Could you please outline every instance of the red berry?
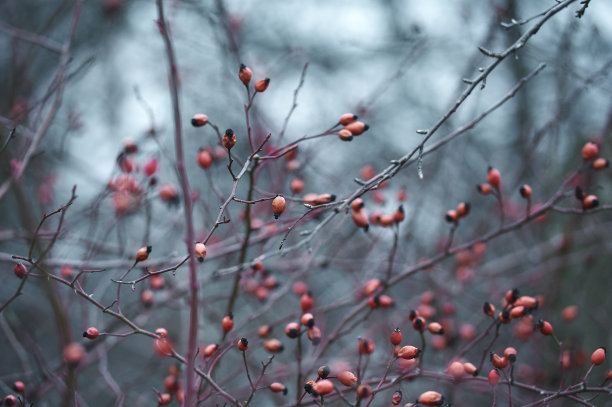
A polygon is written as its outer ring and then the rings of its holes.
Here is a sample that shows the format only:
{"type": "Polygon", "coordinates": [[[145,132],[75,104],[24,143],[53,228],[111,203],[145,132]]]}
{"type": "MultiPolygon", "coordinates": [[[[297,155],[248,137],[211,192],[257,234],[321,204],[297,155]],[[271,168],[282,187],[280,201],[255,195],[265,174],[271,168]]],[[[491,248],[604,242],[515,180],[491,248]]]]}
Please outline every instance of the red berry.
{"type": "Polygon", "coordinates": [[[99,333],[98,329],[94,327],[90,327],[83,333],[83,337],[85,337],[92,340],[98,337],[99,333]]]}
{"type": "Polygon", "coordinates": [[[22,278],[26,275],[27,271],[27,270],[26,266],[20,263],[14,266],[14,273],[17,277],[21,279],[22,278]]]}
{"type": "Polygon", "coordinates": [[[496,169],[491,167],[488,169],[487,176],[487,182],[492,186],[496,188],[499,188],[501,183],[501,177],[500,172],[496,169]]]}
{"type": "Polygon", "coordinates": [[[222,323],[222,328],[225,333],[231,331],[234,325],[233,315],[230,313],[223,318],[222,323]]]}

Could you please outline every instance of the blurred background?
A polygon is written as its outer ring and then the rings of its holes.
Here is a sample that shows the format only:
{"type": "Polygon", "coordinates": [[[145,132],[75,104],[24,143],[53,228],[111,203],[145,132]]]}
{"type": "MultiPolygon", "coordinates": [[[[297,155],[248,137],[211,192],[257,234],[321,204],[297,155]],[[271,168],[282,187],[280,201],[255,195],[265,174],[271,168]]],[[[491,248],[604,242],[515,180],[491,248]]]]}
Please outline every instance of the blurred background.
{"type": "MultiPolygon", "coordinates": [[[[291,196],[290,181],[299,176],[305,183],[304,192],[329,193],[345,199],[360,186],[353,179],[384,170],[391,161],[411,152],[424,138],[416,130],[431,128],[449,109],[480,70],[493,62],[478,47],[501,53],[542,17],[524,22],[557,4],[552,1],[358,1],[268,2],[169,0],[164,2],[177,60],[185,156],[194,202],[194,225],[199,241],[207,235],[232,184],[225,159],[215,153],[211,168],[201,169],[195,159],[202,147],[214,152],[219,140],[211,125],[195,128],[189,123],[194,114],[203,113],[222,131],[232,127],[239,140],[234,152],[244,161],[249,153],[244,107],[248,97],[237,75],[241,62],[251,68],[254,80],[270,77],[270,87],[256,97],[249,116],[256,145],[271,133],[268,151],[333,127],[343,113],[353,112],[371,128],[348,144],[331,135],[301,142],[295,160],[271,160],[259,169],[253,200],[279,193],[291,196]],[[297,108],[290,115],[297,86],[297,108]]],[[[159,196],[160,186],[179,184],[174,167],[174,137],[166,55],[154,0],[83,0],[69,54],[62,55],[73,17],[74,1],[3,0],[0,4],[0,155],[0,259],[4,282],[0,287],[0,304],[13,294],[21,281],[14,277],[12,255],[27,256],[40,217],[68,202],[74,184],[78,198],[68,210],[57,241],[42,263],[48,272],[60,275],[62,266],[105,271],[88,274],[83,287],[104,305],[116,297],[116,280],[129,268],[139,247],[152,244],[154,267],[173,266],[185,255],[183,205],[171,205],[159,196]],[[117,163],[127,143],[138,146],[130,159],[135,187],[129,196],[117,196],[107,186],[128,170],[117,163]],[[149,161],[157,160],[156,184],[142,172],[149,161]],[[21,178],[10,181],[27,154],[29,160],[21,178]],[[37,147],[29,150],[40,129],[49,124],[37,147]]],[[[478,194],[475,185],[485,182],[489,165],[500,170],[506,218],[509,222],[523,215],[526,204],[517,192],[520,184],[531,184],[534,205],[550,199],[569,172],[582,166],[580,150],[589,139],[598,143],[603,156],[609,153],[612,128],[612,3],[594,0],[580,19],[575,16],[581,5],[576,2],[550,19],[525,47],[503,61],[429,141],[433,143],[479,116],[542,63],[547,65],[510,100],[456,140],[424,158],[420,180],[415,164],[402,170],[381,189],[364,194],[367,209],[391,213],[403,202],[407,219],[399,226],[397,249],[391,268],[394,275],[443,250],[450,228],[443,215],[463,200],[471,203],[472,211],[455,232],[454,243],[465,243],[499,227],[496,199],[478,194]]],[[[357,363],[357,336],[372,338],[378,346],[363,377],[380,378],[388,361],[388,334],[398,325],[409,343],[421,341],[407,321],[408,311],[421,305],[423,292],[434,293],[433,308],[440,320],[444,303],[452,304],[455,312],[445,316],[455,327],[428,357],[428,369],[441,371],[467,342],[458,332],[465,323],[482,332],[488,324],[481,311],[484,300],[497,304],[507,289],[518,287],[527,295],[544,295],[536,319],[549,319],[574,359],[566,375],[567,384],[584,374],[584,356],[600,345],[611,346],[609,316],[610,212],[602,211],[590,215],[554,213],[487,244],[486,252],[468,266],[452,257],[388,289],[397,306],[365,315],[322,355],[306,342],[302,375],[312,377],[320,364],[357,363]],[[561,310],[576,304],[579,315],[572,323],[562,321],[561,310]]],[[[246,269],[234,311],[237,336],[252,335],[252,369],[268,358],[254,332],[265,322],[279,325],[274,335],[285,342],[285,352],[275,357],[262,383],[287,381],[289,397],[257,392],[255,405],[285,404],[295,399],[296,386],[294,345],[282,333],[285,322],[300,315],[299,297],[290,294],[295,281],[306,281],[315,301],[315,316],[325,336],[357,302],[364,282],[385,276],[396,229],[373,227],[366,234],[342,214],[326,225],[310,243],[286,256],[276,256],[284,233],[306,210],[297,199],[288,201],[287,212],[275,223],[267,202],[252,206],[250,216],[256,227],[245,260],[275,252],[264,264],[267,275],[275,278],[279,286],[258,298],[248,286],[261,283],[256,272],[246,269]]],[[[28,400],[39,406],[58,406],[64,393],[61,351],[67,330],[74,341],[92,324],[107,332],[126,332],[127,327],[79,298],[70,288],[44,279],[29,278],[21,296],[0,312],[0,394],[9,393],[13,380],[23,380],[28,387],[28,400]]],[[[125,338],[107,337],[87,344],[88,362],[78,369],[78,406],[152,405],[173,361],[153,355],[151,338],[136,335],[125,338]]],[[[232,221],[219,227],[209,244],[209,259],[200,267],[201,345],[219,342],[231,284],[245,232],[244,204],[233,202],[227,212],[232,221]]],[[[145,329],[167,328],[179,352],[185,354],[188,325],[187,270],[186,266],[165,275],[149,309],[142,304],[142,293],[151,288],[148,280],[122,291],[122,307],[127,316],[145,329]]],[[[556,388],[560,379],[558,346],[542,337],[523,338],[508,325],[498,347],[514,345],[525,363],[523,381],[556,388]]],[[[491,399],[490,389],[423,378],[396,386],[413,399],[427,386],[437,387],[456,405],[491,399]]],[[[231,351],[215,370],[217,380],[233,395],[249,394],[239,356],[231,351]]],[[[577,182],[604,205],[612,200],[609,172],[586,173],[577,182]]],[[[51,241],[59,217],[46,223],[33,245],[35,257],[51,241]]],[[[297,225],[285,245],[298,243],[320,218],[297,225]]],[[[558,204],[569,209],[581,207],[571,195],[558,204]]],[[[246,200],[246,178],[238,186],[238,198],[246,200]]],[[[533,400],[533,394],[517,392],[516,402],[533,400]]],[[[483,350],[479,347],[465,357],[478,361],[483,350]]],[[[214,394],[202,406],[224,402],[214,394]]],[[[373,405],[388,405],[382,392],[373,405]]]]}

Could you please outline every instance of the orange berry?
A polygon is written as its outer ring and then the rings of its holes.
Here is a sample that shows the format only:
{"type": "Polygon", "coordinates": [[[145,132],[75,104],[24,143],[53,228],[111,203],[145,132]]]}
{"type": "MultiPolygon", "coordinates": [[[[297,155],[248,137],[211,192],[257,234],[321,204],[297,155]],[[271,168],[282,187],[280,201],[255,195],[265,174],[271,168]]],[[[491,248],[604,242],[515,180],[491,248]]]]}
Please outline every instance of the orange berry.
{"type": "Polygon", "coordinates": [[[501,177],[500,173],[497,169],[490,167],[489,168],[487,174],[487,182],[492,186],[496,188],[499,188],[501,183],[501,177]]]}
{"type": "Polygon", "coordinates": [[[304,204],[313,205],[317,205],[316,201],[318,197],[318,195],[314,193],[311,193],[304,195],[302,198],[304,204]]]}
{"type": "Polygon", "coordinates": [[[392,405],[398,405],[401,403],[402,399],[403,396],[401,391],[398,390],[393,393],[391,401],[392,403],[392,405]]]}
{"type": "Polygon", "coordinates": [[[244,352],[245,351],[248,349],[248,341],[246,338],[242,338],[237,342],[237,346],[239,350],[244,352]]]}
{"type": "Polygon", "coordinates": [[[568,306],[562,310],[562,317],[565,322],[570,322],[574,320],[577,316],[578,312],[578,308],[575,306],[568,306]]]}
{"type": "Polygon", "coordinates": [[[336,199],[336,195],[330,194],[319,194],[315,199],[314,204],[317,205],[321,205],[330,203],[335,201],[336,199]]]}
{"type": "Polygon", "coordinates": [[[286,202],[284,197],[280,195],[278,195],[273,199],[272,204],[272,208],[274,215],[275,219],[278,219],[280,215],[284,212],[286,206],[286,202]]]}
{"type": "Polygon", "coordinates": [[[540,320],[536,326],[540,329],[540,332],[544,335],[549,336],[553,334],[553,328],[551,324],[547,321],[544,321],[540,320]]]}
{"type": "Polygon", "coordinates": [[[353,211],[358,211],[364,207],[365,206],[364,202],[362,198],[356,198],[351,202],[350,206],[353,211]]]}
{"type": "Polygon", "coordinates": [[[353,140],[353,135],[348,129],[344,128],[345,129],[341,129],[338,133],[338,137],[343,141],[345,141],[349,142],[353,140]]]}
{"type": "Polygon", "coordinates": [[[164,380],[164,386],[166,390],[173,393],[180,389],[180,383],[176,376],[172,375],[168,375],[164,380]]]}
{"type": "Polygon", "coordinates": [[[256,92],[264,92],[268,87],[270,82],[270,78],[259,79],[255,84],[255,88],[256,92]]]}
{"type": "Polygon", "coordinates": [[[179,377],[181,373],[180,370],[181,366],[180,365],[175,363],[175,364],[170,365],[168,369],[169,373],[170,374],[178,378],[179,377]]]}
{"type": "Polygon", "coordinates": [[[378,221],[381,226],[386,227],[391,226],[394,222],[393,216],[386,214],[382,214],[384,215],[381,215],[378,221]]]}
{"type": "Polygon", "coordinates": [[[351,216],[352,219],[354,223],[357,227],[363,228],[367,231],[369,228],[369,222],[368,218],[367,213],[364,208],[356,211],[352,211],[351,216]]]}
{"type": "Polygon", "coordinates": [[[599,365],[603,363],[605,361],[606,355],[606,350],[604,347],[600,347],[593,352],[591,356],[591,363],[595,365],[599,365]]]}
{"type": "Polygon", "coordinates": [[[458,206],[456,212],[459,217],[464,217],[468,215],[470,211],[471,207],[470,203],[468,202],[460,202],[458,206]]]}
{"type": "Polygon", "coordinates": [[[340,117],[339,124],[345,126],[357,120],[358,116],[351,113],[345,113],[340,117]]]}
{"type": "Polygon", "coordinates": [[[316,397],[317,393],[313,394],[315,382],[314,380],[309,380],[304,386],[305,391],[310,394],[312,394],[316,397]]]}
{"type": "Polygon", "coordinates": [[[397,210],[392,214],[394,222],[398,223],[402,222],[405,218],[405,214],[403,206],[404,205],[400,205],[397,210]]]}
{"type": "Polygon", "coordinates": [[[306,313],[302,315],[301,320],[302,325],[306,326],[310,328],[315,324],[314,318],[312,314],[310,313],[306,313]]]}
{"type": "Polygon", "coordinates": [[[407,196],[407,191],[404,189],[399,189],[397,193],[397,197],[398,201],[403,202],[407,200],[408,194],[407,196]]]}
{"type": "Polygon", "coordinates": [[[232,330],[232,329],[234,325],[233,315],[234,314],[230,313],[229,314],[225,316],[222,320],[222,328],[225,334],[226,333],[227,333],[232,330]]]}
{"type": "Polygon", "coordinates": [[[21,381],[15,381],[13,384],[13,390],[17,392],[18,393],[22,393],[22,395],[25,391],[25,386],[23,382],[21,381]]]}
{"type": "Polygon", "coordinates": [[[498,355],[494,353],[492,353],[490,357],[490,360],[493,366],[497,368],[502,369],[506,367],[508,365],[509,361],[506,357],[501,357],[498,355]]]}
{"type": "Polygon", "coordinates": [[[143,170],[144,174],[149,177],[153,175],[157,172],[158,166],[158,160],[154,158],[152,158],[144,165],[143,170]]]}
{"type": "Polygon", "coordinates": [[[458,214],[456,210],[448,210],[445,216],[446,221],[456,223],[458,219],[458,214]]]}
{"type": "Polygon", "coordinates": [[[376,175],[376,171],[372,165],[366,165],[360,169],[360,178],[366,181],[370,180],[372,178],[376,175]]]}
{"type": "Polygon", "coordinates": [[[141,300],[142,304],[146,307],[150,307],[153,303],[154,299],[154,295],[153,291],[149,290],[144,290],[141,294],[141,300]]]}
{"type": "Polygon", "coordinates": [[[159,336],[159,338],[164,339],[168,337],[168,333],[166,329],[164,328],[157,328],[155,332],[155,334],[159,336]]]}
{"type": "Polygon", "coordinates": [[[298,281],[293,284],[292,289],[293,293],[298,296],[303,296],[303,295],[308,293],[308,288],[307,284],[301,281],[298,281]]]}
{"type": "Polygon", "coordinates": [[[224,134],[222,138],[222,141],[225,148],[229,150],[230,149],[236,144],[236,135],[232,129],[227,129],[224,134]]]}
{"type": "Polygon", "coordinates": [[[280,341],[276,339],[269,339],[263,343],[263,346],[265,350],[271,353],[275,353],[282,352],[284,348],[284,347],[280,341]]]}
{"type": "Polygon", "coordinates": [[[63,351],[63,358],[66,363],[71,366],[77,366],[83,359],[85,355],[85,351],[83,347],[78,343],[72,342],[65,347],[63,351]]]}
{"type": "Polygon", "coordinates": [[[300,303],[301,310],[304,312],[308,312],[309,311],[313,308],[314,302],[313,298],[309,292],[307,292],[301,296],[300,303]]]}
{"type": "Polygon", "coordinates": [[[171,204],[177,204],[179,201],[178,191],[174,185],[170,184],[165,184],[160,187],[159,192],[159,196],[162,201],[167,202],[171,204]]]}
{"type": "Polygon", "coordinates": [[[204,149],[201,149],[198,154],[197,157],[197,161],[199,166],[204,169],[208,169],[211,166],[212,162],[212,157],[209,151],[204,149]]]}
{"type": "Polygon", "coordinates": [[[325,365],[322,366],[321,365],[317,371],[318,377],[322,379],[326,379],[329,375],[330,374],[330,370],[329,366],[325,365]]]}
{"type": "Polygon", "coordinates": [[[393,345],[398,345],[400,344],[402,340],[402,336],[401,332],[399,328],[397,328],[391,333],[390,340],[393,345]]]}
{"type": "Polygon", "coordinates": [[[529,309],[533,309],[538,307],[538,301],[536,298],[528,296],[522,296],[518,298],[512,303],[515,307],[522,306],[529,309]]]}
{"type": "Polygon", "coordinates": [[[381,287],[381,283],[379,279],[371,279],[364,285],[363,292],[364,295],[369,296],[373,294],[375,292],[381,287]]]}
{"type": "Polygon", "coordinates": [[[390,296],[386,295],[377,295],[372,298],[372,300],[375,306],[371,308],[383,307],[381,308],[387,308],[392,306],[393,304],[393,300],[390,296]]]}
{"type": "Polygon", "coordinates": [[[360,355],[361,354],[372,354],[374,351],[375,347],[374,342],[370,339],[365,339],[359,338],[359,346],[358,346],[360,355]]]}
{"type": "Polygon", "coordinates": [[[281,392],[285,395],[287,394],[287,388],[283,384],[278,382],[275,382],[269,385],[271,391],[276,393],[281,392]]]}
{"type": "Polygon", "coordinates": [[[593,169],[597,170],[601,170],[607,168],[609,165],[609,160],[604,158],[598,158],[594,160],[592,165],[593,169]]]}
{"type": "Polygon", "coordinates": [[[266,277],[263,283],[263,284],[266,289],[271,289],[269,290],[276,288],[278,285],[278,283],[276,279],[272,276],[267,276],[269,277],[266,277]]]}
{"type": "Polygon", "coordinates": [[[518,353],[516,349],[512,347],[507,347],[504,351],[504,357],[508,359],[509,361],[513,363],[516,361],[517,353],[518,353]]]}
{"type": "Polygon", "coordinates": [[[132,160],[125,157],[120,157],[118,160],[119,166],[124,173],[131,173],[134,169],[134,163],[132,160]]]}
{"type": "Polygon", "coordinates": [[[467,362],[463,364],[464,369],[466,373],[475,376],[477,376],[478,372],[476,366],[471,363],[467,362]]]}
{"type": "Polygon", "coordinates": [[[206,257],[207,252],[207,248],[206,247],[203,243],[199,242],[197,242],[194,247],[194,251],[197,257],[199,262],[203,262],[205,257],[206,257]]]}
{"type": "Polygon", "coordinates": [[[168,405],[171,401],[171,395],[167,393],[162,393],[158,398],[158,405],[168,405]]]}
{"type": "Polygon", "coordinates": [[[137,144],[130,140],[126,140],[125,142],[124,140],[124,150],[125,154],[133,154],[137,152],[138,151],[138,147],[137,144]]]}
{"type": "Polygon", "coordinates": [[[248,85],[252,77],[252,70],[243,64],[240,65],[240,66],[238,75],[240,80],[242,81],[245,86],[249,86],[248,85]]]}
{"type": "Polygon", "coordinates": [[[209,121],[208,117],[204,114],[200,113],[196,114],[195,114],[191,120],[191,122],[192,126],[197,127],[201,127],[206,125],[209,121]]]}
{"type": "Polygon", "coordinates": [[[227,156],[227,151],[222,147],[218,146],[214,148],[213,155],[214,159],[218,160],[222,160],[226,158],[227,156]]]}
{"type": "Polygon", "coordinates": [[[402,347],[398,350],[398,357],[408,360],[413,359],[419,356],[421,351],[417,348],[413,346],[409,345],[402,347]]]}
{"type": "Polygon", "coordinates": [[[334,390],[334,386],[332,382],[328,379],[324,379],[313,384],[312,387],[312,391],[321,396],[329,394],[334,390]]]}
{"type": "Polygon", "coordinates": [[[72,278],[73,274],[73,267],[69,266],[62,266],[60,270],[60,274],[66,279],[68,279],[72,278]]]}
{"type": "Polygon", "coordinates": [[[486,315],[489,316],[493,316],[495,313],[495,306],[489,303],[490,302],[485,302],[483,306],[483,310],[486,315]]]}
{"type": "Polygon", "coordinates": [[[460,333],[461,338],[468,341],[473,339],[476,335],[476,330],[474,326],[471,324],[467,323],[461,325],[459,333],[460,333]]]}
{"type": "Polygon", "coordinates": [[[371,388],[368,384],[362,383],[356,388],[357,397],[362,399],[365,398],[369,397],[372,393],[372,389],[371,388]]]}
{"type": "Polygon", "coordinates": [[[9,407],[18,405],[17,404],[17,398],[13,395],[7,395],[4,399],[4,405],[9,407]]]}
{"type": "Polygon", "coordinates": [[[369,126],[359,121],[355,121],[351,123],[350,123],[344,127],[345,129],[349,130],[352,134],[352,135],[356,136],[360,135],[369,129],[369,126]]]}
{"type": "Polygon", "coordinates": [[[442,335],[444,334],[444,330],[441,324],[436,322],[430,322],[427,327],[430,333],[438,335],[442,335]]]}
{"type": "Polygon", "coordinates": [[[486,251],[486,243],[481,243],[483,242],[479,243],[476,243],[472,248],[473,253],[477,256],[483,256],[486,251]]]}
{"type": "Polygon", "coordinates": [[[368,305],[371,309],[375,309],[379,307],[379,296],[373,296],[368,298],[368,305]]]}
{"type": "Polygon", "coordinates": [[[15,265],[13,270],[15,275],[19,278],[21,279],[26,275],[27,271],[27,270],[26,266],[20,263],[15,265]]]}
{"type": "MultiPolygon", "coordinates": [[[[427,319],[427,318],[431,318],[436,315],[436,310],[432,305],[428,305],[432,302],[426,302],[422,300],[423,303],[418,306],[417,310],[419,314],[419,316],[421,316],[427,319]]],[[[428,291],[421,296],[423,299],[423,295],[431,294],[433,295],[434,294],[428,291]]]]}
{"type": "Polygon", "coordinates": [[[510,314],[511,318],[519,318],[525,315],[526,311],[526,308],[523,306],[515,306],[510,310],[510,314]]]}
{"type": "Polygon", "coordinates": [[[315,346],[319,344],[321,340],[321,333],[320,329],[316,326],[307,329],[307,335],[309,339],[312,343],[315,346]]]}
{"type": "Polygon", "coordinates": [[[426,327],[426,322],[425,318],[421,317],[416,317],[412,322],[413,328],[418,331],[424,331],[424,330],[426,327]]]}
{"type": "Polygon", "coordinates": [[[476,186],[479,193],[480,193],[483,195],[487,195],[491,193],[492,191],[491,185],[485,183],[476,186]]]}
{"type": "Polygon", "coordinates": [[[258,330],[258,335],[260,338],[264,338],[268,337],[271,332],[271,327],[268,325],[262,325],[258,330]]]}
{"type": "Polygon", "coordinates": [[[498,371],[496,369],[492,369],[489,373],[488,376],[488,380],[489,384],[493,387],[497,385],[499,383],[499,379],[500,379],[498,371]]]}
{"type": "Polygon", "coordinates": [[[162,276],[158,274],[154,275],[152,275],[149,280],[150,288],[154,290],[159,290],[163,288],[164,286],[164,280],[162,276]]]}
{"type": "Polygon", "coordinates": [[[262,271],[263,269],[263,264],[260,259],[257,259],[253,260],[253,270],[258,271],[262,271]]]}
{"type": "Polygon", "coordinates": [[[598,148],[597,144],[596,144],[592,142],[588,142],[583,146],[582,151],[582,158],[586,161],[592,160],[596,158],[599,152],[599,148],[598,148]]]}
{"type": "Polygon", "coordinates": [[[94,327],[90,327],[84,332],[83,333],[83,337],[85,337],[92,340],[98,337],[99,333],[98,329],[94,327]]]}
{"type": "Polygon", "coordinates": [[[288,337],[293,339],[298,337],[296,336],[298,336],[300,332],[300,325],[294,322],[291,322],[286,325],[285,332],[288,337]]]}
{"type": "Polygon", "coordinates": [[[462,378],[465,373],[465,368],[462,362],[454,361],[449,365],[448,369],[448,373],[456,379],[462,378]]]}
{"type": "Polygon", "coordinates": [[[440,393],[433,391],[428,391],[421,394],[418,399],[418,403],[422,404],[425,406],[441,406],[444,402],[444,397],[440,393]]]}
{"type": "Polygon", "coordinates": [[[184,392],[182,389],[178,389],[174,394],[179,405],[183,405],[184,401],[184,392]]]}
{"type": "Polygon", "coordinates": [[[512,317],[509,311],[507,310],[503,310],[498,313],[498,320],[505,324],[510,322],[512,318],[512,317]]]}
{"type": "Polygon", "coordinates": [[[290,188],[293,193],[298,194],[302,192],[304,188],[304,181],[298,178],[294,178],[291,182],[290,184],[290,188]]]}
{"type": "Polygon", "coordinates": [[[152,250],[152,246],[141,247],[137,252],[136,257],[136,261],[139,262],[147,260],[148,257],[152,250]]]}
{"type": "Polygon", "coordinates": [[[339,372],[337,375],[337,379],[344,385],[348,387],[352,387],[357,381],[357,377],[351,372],[347,370],[346,370],[339,372]]]}
{"type": "Polygon", "coordinates": [[[453,304],[449,302],[445,302],[442,307],[442,312],[446,315],[450,316],[454,315],[455,311],[455,308],[453,304]]]}
{"type": "MultiPolygon", "coordinates": [[[[515,302],[519,297],[519,290],[515,288],[507,291],[504,298],[507,304],[514,304],[515,302]]],[[[522,305],[524,304],[520,304],[518,305],[522,305]]]]}
{"type": "Polygon", "coordinates": [[[532,192],[532,190],[530,186],[526,184],[525,184],[521,186],[519,190],[520,194],[523,198],[528,198],[531,196],[532,192]]]}
{"type": "Polygon", "coordinates": [[[589,195],[584,198],[583,203],[583,208],[586,209],[591,209],[596,207],[599,206],[599,202],[597,196],[593,195],[589,195]]]}
{"type": "Polygon", "coordinates": [[[204,357],[209,357],[218,349],[218,345],[216,344],[210,344],[205,347],[203,353],[204,357]]]}
{"type": "Polygon", "coordinates": [[[297,171],[301,166],[300,161],[296,159],[292,159],[287,162],[286,167],[287,171],[297,171]]]}

